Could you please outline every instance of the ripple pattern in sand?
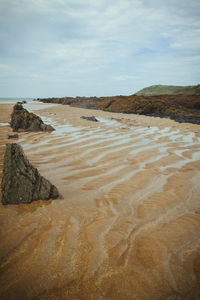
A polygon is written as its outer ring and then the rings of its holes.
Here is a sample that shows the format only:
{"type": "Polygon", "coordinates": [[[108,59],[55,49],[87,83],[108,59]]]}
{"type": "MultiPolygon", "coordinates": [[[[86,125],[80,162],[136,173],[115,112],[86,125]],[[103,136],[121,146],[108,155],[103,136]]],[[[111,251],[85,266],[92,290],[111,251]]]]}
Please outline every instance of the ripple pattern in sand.
{"type": "Polygon", "coordinates": [[[177,299],[198,293],[200,280],[200,207],[199,203],[200,195],[200,152],[199,139],[194,132],[182,133],[180,129],[151,127],[123,127],[120,123],[100,118],[100,123],[92,127],[88,125],[80,126],[64,125],[54,122],[57,131],[50,134],[44,133],[22,133],[19,140],[31,162],[39,168],[40,172],[54,183],[63,195],[65,199],[49,202],[35,202],[28,206],[24,205],[9,207],[1,207],[1,219],[0,223],[1,237],[0,274],[1,286],[0,299],[97,299],[101,300],[132,299],[177,299]]]}

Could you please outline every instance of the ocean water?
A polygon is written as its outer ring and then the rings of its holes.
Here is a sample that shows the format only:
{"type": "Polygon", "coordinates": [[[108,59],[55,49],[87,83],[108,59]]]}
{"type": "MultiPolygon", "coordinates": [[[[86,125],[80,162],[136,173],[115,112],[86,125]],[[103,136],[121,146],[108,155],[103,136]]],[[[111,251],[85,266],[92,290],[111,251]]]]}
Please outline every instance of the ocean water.
{"type": "Polygon", "coordinates": [[[0,97],[0,103],[6,103],[4,104],[9,103],[15,103],[19,101],[22,101],[33,102],[34,98],[18,98],[20,97],[12,98],[0,97]]]}

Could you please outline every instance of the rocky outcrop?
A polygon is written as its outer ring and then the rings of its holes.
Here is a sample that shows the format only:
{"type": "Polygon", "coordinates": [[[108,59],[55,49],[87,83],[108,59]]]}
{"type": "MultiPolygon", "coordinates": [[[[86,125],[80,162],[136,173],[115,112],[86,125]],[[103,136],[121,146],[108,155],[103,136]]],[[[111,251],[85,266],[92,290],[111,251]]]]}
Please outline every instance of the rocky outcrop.
{"type": "Polygon", "coordinates": [[[39,99],[39,101],[46,103],[57,103],[70,106],[77,107],[102,110],[111,112],[115,112],[137,114],[159,117],[170,118],[179,122],[187,122],[191,123],[200,124],[200,94],[198,94],[198,85],[194,94],[189,95],[187,94],[171,95],[149,96],[140,96],[136,95],[124,96],[122,95],[110,97],[78,97],[74,98],[70,97],[58,98],[53,98],[39,99]]]}
{"type": "Polygon", "coordinates": [[[22,101],[18,101],[19,104],[26,104],[28,102],[24,100],[22,101]]]}
{"type": "Polygon", "coordinates": [[[11,204],[30,203],[35,200],[45,200],[61,198],[57,188],[46,179],[42,176],[41,176],[36,168],[30,164],[26,156],[25,155],[21,146],[15,143],[11,143],[6,145],[6,149],[4,159],[4,165],[2,182],[1,186],[2,192],[2,204],[11,204]]]}
{"type": "Polygon", "coordinates": [[[41,118],[33,113],[28,112],[27,110],[23,108],[22,104],[18,103],[14,106],[11,116],[11,120],[10,124],[13,129],[13,131],[17,131],[20,129],[22,129],[26,131],[51,131],[56,130],[50,125],[46,125],[41,119],[41,118]]]}
{"type": "Polygon", "coordinates": [[[82,119],[84,119],[95,122],[99,122],[98,121],[94,116],[81,116],[82,119]]]}
{"type": "Polygon", "coordinates": [[[17,134],[12,134],[10,135],[9,133],[8,138],[9,139],[15,139],[19,138],[19,135],[17,134]]]}

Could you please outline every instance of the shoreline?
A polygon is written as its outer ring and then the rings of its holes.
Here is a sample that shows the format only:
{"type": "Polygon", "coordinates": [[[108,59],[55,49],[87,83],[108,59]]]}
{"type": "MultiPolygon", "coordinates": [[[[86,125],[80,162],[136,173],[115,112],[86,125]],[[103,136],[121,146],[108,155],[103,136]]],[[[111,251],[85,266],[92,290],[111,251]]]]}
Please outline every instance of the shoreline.
{"type": "MultiPolygon", "coordinates": [[[[168,299],[173,300],[183,297],[190,299],[200,296],[200,236],[199,229],[200,221],[199,188],[200,172],[200,134],[198,125],[186,123],[178,123],[169,119],[162,119],[140,115],[134,115],[76,108],[66,105],[34,103],[27,103],[23,107],[32,111],[57,129],[53,132],[20,132],[17,142],[22,146],[27,157],[40,173],[54,184],[63,196],[63,200],[38,201],[28,204],[0,206],[0,229],[1,239],[0,262],[0,279],[3,283],[0,288],[0,299],[7,300],[16,297],[23,299],[93,299],[103,300],[140,299],[168,299]],[[94,115],[100,122],[91,122],[80,117],[94,115]]],[[[8,126],[0,126],[0,178],[2,173],[4,145],[12,141],[7,139],[7,135],[13,130],[8,126]]],[[[9,123],[13,105],[0,104],[0,123],[9,123]]]]}

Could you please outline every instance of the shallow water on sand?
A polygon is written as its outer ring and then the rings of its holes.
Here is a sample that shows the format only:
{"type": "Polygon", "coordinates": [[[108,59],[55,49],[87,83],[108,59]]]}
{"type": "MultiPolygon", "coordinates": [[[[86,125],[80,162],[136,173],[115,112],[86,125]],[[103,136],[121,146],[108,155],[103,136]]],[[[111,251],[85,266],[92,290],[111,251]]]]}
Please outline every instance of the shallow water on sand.
{"type": "MultiPolygon", "coordinates": [[[[187,130],[181,125],[174,129],[172,122],[160,127],[164,119],[150,127],[143,124],[136,124],[137,119],[124,121],[116,115],[95,111],[89,111],[57,105],[40,106],[36,104],[28,105],[30,110],[34,110],[48,123],[54,126],[56,130],[51,133],[39,132],[19,133],[19,141],[32,164],[36,166],[42,174],[58,187],[65,199],[50,201],[38,201],[28,205],[0,206],[0,227],[1,239],[0,262],[0,299],[71,299],[123,300],[136,299],[197,299],[200,291],[200,184],[200,140],[197,126],[187,130]],[[99,123],[80,119],[85,114],[97,116],[99,123]]],[[[10,131],[9,127],[0,126],[1,149],[0,169],[2,174],[3,154],[7,141],[7,135],[10,131]]],[[[4,113],[9,115],[9,108],[4,113]]]]}

